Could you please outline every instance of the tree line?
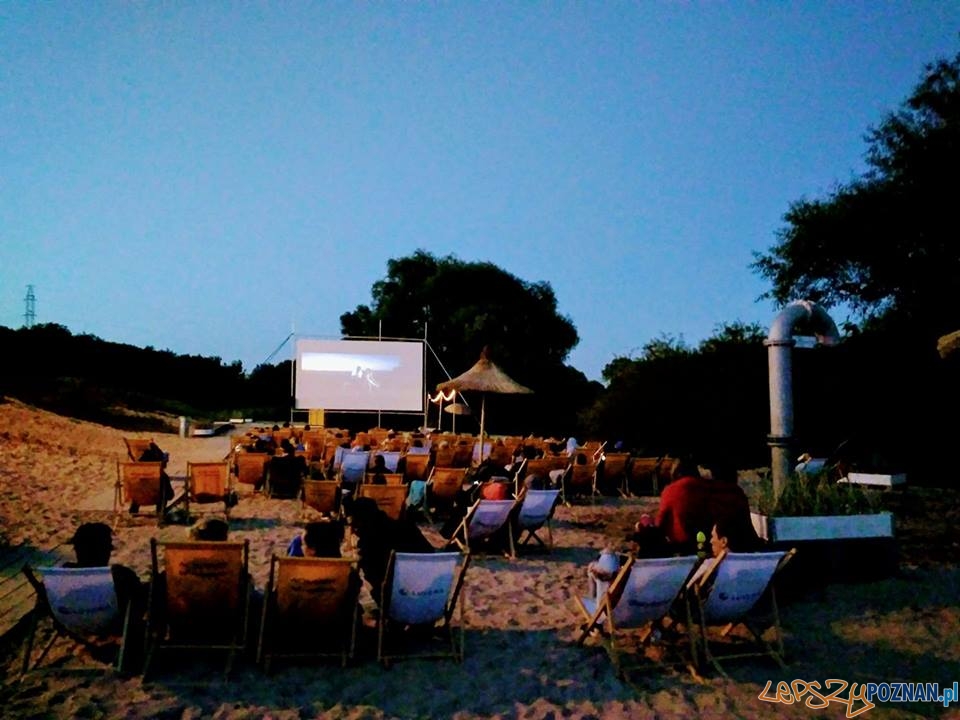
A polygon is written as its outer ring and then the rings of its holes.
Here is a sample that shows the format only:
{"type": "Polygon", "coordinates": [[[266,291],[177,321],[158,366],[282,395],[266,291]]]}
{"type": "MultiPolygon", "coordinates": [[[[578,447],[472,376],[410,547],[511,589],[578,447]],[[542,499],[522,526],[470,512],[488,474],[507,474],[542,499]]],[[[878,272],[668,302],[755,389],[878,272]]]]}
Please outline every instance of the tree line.
{"type": "MultiPolygon", "coordinates": [[[[779,306],[796,299],[816,300],[832,312],[845,312],[841,345],[794,352],[794,405],[798,449],[825,456],[841,447],[875,465],[935,475],[944,464],[960,426],[953,410],[958,401],[959,357],[938,357],[936,338],[960,327],[957,299],[960,288],[956,168],[960,166],[960,57],[932,62],[907,100],[866,134],[868,171],[822,197],[791,203],[771,249],[755,254],[750,268],[771,284],[765,296],[779,306]]],[[[428,347],[427,388],[473,365],[484,348],[508,375],[535,391],[531,396],[488,395],[487,407],[493,433],[593,437],[620,441],[640,454],[725,454],[743,466],[768,461],[769,401],[764,327],[731,321],[694,348],[667,334],[649,341],[637,357],[617,357],[603,369],[604,384],[591,381],[566,361],[580,339],[572,321],[561,313],[549,282],[523,280],[488,262],[470,262],[417,250],[410,256],[388,260],[386,276],[372,285],[370,302],[340,315],[343,336],[428,338],[428,347]]],[[[84,417],[117,404],[187,415],[286,417],[290,408],[290,361],[261,365],[246,374],[239,363],[108,342],[52,324],[17,330],[0,327],[0,391],[84,417]]]]}

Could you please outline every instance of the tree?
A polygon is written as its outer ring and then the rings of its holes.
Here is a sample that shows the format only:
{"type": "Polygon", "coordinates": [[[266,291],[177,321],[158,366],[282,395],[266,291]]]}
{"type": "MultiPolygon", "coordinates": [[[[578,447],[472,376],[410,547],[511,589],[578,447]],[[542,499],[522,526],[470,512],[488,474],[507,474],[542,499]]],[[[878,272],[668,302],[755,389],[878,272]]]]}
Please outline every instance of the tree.
{"type": "Polygon", "coordinates": [[[888,116],[866,136],[868,171],[820,200],[801,200],[792,204],[784,217],[787,226],[778,232],[778,243],[766,253],[756,253],[752,268],[774,285],[764,296],[782,304],[794,299],[807,298],[829,306],[844,305],[866,326],[889,323],[912,327],[929,336],[957,329],[957,298],[960,291],[960,216],[956,212],[960,195],[960,53],[951,60],[941,60],[926,66],[924,77],[900,109],[888,116]]]}
{"type": "MultiPolygon", "coordinates": [[[[447,377],[443,369],[454,376],[473,366],[486,346],[492,358],[508,375],[537,392],[536,415],[548,418],[555,402],[564,401],[565,407],[556,418],[569,424],[557,430],[571,430],[577,408],[569,408],[567,400],[577,390],[568,384],[588,386],[585,376],[574,370],[575,380],[564,363],[579,337],[570,319],[558,313],[556,297],[549,283],[524,281],[489,262],[465,262],[452,255],[440,257],[419,249],[411,256],[387,261],[387,277],[373,284],[372,301],[340,316],[344,336],[366,337],[423,338],[426,332],[429,345],[444,367],[428,361],[427,382],[429,390],[447,377]]],[[[488,398],[488,403],[509,404],[519,429],[530,431],[540,423],[521,409],[532,402],[488,398]]]]}

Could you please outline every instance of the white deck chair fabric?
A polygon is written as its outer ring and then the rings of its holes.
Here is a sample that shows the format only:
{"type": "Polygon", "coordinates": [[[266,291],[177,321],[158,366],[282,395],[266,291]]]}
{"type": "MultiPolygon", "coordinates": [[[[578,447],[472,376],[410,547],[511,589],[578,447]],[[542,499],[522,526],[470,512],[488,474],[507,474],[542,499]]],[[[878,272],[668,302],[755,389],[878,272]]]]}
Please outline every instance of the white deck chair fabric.
{"type": "MultiPolygon", "coordinates": [[[[478,441],[474,444],[472,458],[474,464],[477,465],[482,462],[481,455],[481,443],[478,441]]],[[[492,441],[485,441],[482,445],[482,458],[488,458],[491,453],[493,444],[492,441]]]]}
{"type": "Polygon", "coordinates": [[[449,597],[453,589],[458,568],[464,557],[458,552],[420,554],[408,553],[396,553],[388,611],[389,618],[405,624],[418,625],[435,622],[444,618],[449,597]]]}
{"type": "Polygon", "coordinates": [[[518,525],[521,530],[531,528],[535,529],[541,527],[552,514],[560,493],[560,490],[526,490],[518,515],[518,525]]]}
{"type": "Polygon", "coordinates": [[[532,537],[537,537],[535,532],[549,522],[560,495],[560,489],[553,490],[527,490],[524,495],[517,516],[517,529],[520,536],[526,530],[532,537]]]}
{"type": "Polygon", "coordinates": [[[65,628],[80,635],[100,634],[106,632],[119,616],[119,606],[112,573],[110,567],[86,568],[69,568],[47,567],[38,569],[45,590],[51,613],[65,628]]]}
{"type": "MultiPolygon", "coordinates": [[[[698,561],[696,556],[666,558],[640,559],[633,561],[621,595],[613,607],[612,615],[613,625],[618,628],[636,628],[666,616],[691,574],[698,561]]],[[[597,612],[598,600],[593,597],[583,597],[580,601],[587,613],[592,615],[597,612]]]]}
{"type": "Polygon", "coordinates": [[[469,519],[467,529],[469,540],[481,540],[491,536],[503,527],[507,523],[510,513],[515,505],[516,500],[493,500],[481,499],[477,504],[475,509],[469,519]]]}
{"type": "Polygon", "coordinates": [[[346,483],[357,485],[363,480],[370,457],[370,451],[348,451],[343,454],[340,470],[342,479],[346,483]]]}
{"type": "Polygon", "coordinates": [[[728,553],[723,558],[715,571],[712,583],[703,602],[704,620],[711,625],[737,621],[751,611],[765,592],[786,552],[744,553],[728,553]]]}
{"type": "Polygon", "coordinates": [[[374,453],[384,457],[384,462],[387,472],[392,473],[396,473],[401,453],[400,451],[382,451],[374,453]]]}

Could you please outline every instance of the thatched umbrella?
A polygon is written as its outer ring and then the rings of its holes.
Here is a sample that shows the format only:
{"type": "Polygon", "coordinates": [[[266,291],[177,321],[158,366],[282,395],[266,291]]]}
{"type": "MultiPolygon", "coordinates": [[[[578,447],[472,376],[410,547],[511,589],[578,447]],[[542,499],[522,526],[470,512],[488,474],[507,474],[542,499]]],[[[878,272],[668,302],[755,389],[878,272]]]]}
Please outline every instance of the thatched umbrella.
{"type": "Polygon", "coordinates": [[[941,358],[946,358],[956,353],[960,348],[960,330],[941,336],[937,342],[937,348],[941,358]]]}
{"type": "Polygon", "coordinates": [[[476,364],[464,373],[448,381],[438,384],[437,389],[444,392],[454,388],[457,392],[470,391],[476,391],[481,393],[480,447],[480,461],[483,461],[485,426],[485,398],[487,393],[510,394],[528,394],[534,392],[513,380],[488,358],[488,352],[485,347],[480,358],[476,364]]]}

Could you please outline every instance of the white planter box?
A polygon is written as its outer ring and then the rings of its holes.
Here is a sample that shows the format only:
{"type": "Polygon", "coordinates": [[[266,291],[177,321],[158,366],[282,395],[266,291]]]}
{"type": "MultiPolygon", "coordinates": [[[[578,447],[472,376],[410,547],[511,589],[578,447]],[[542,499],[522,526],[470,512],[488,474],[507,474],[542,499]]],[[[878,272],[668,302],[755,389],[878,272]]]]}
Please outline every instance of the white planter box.
{"type": "Polygon", "coordinates": [[[878,487],[885,487],[889,488],[906,484],[906,473],[886,474],[870,473],[850,472],[846,477],[839,480],[839,482],[860,485],[866,485],[878,487]]]}
{"type": "Polygon", "coordinates": [[[751,518],[755,529],[760,537],[771,542],[788,541],[875,538],[877,537],[893,537],[893,515],[887,511],[882,513],[844,516],[824,516],[770,517],[756,513],[751,513],[751,518]]]}

